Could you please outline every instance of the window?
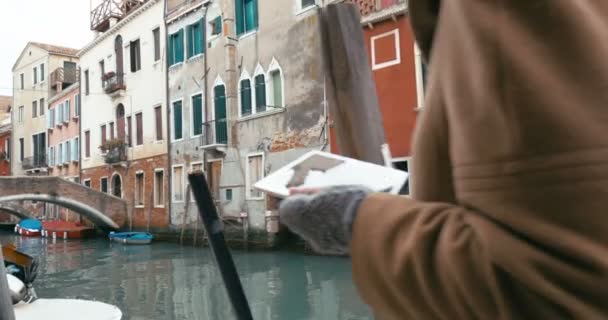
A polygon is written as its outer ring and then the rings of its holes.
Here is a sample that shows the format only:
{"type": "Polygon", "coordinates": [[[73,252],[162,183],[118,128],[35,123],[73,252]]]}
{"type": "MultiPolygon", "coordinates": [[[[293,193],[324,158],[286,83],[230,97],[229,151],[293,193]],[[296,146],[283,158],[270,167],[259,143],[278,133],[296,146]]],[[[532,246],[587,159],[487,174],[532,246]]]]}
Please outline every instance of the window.
{"type": "Polygon", "coordinates": [[[23,90],[24,88],[24,75],[22,72],[20,75],[20,89],[23,90]]]}
{"type": "Polygon", "coordinates": [[[140,70],[141,68],[141,60],[140,43],[139,38],[138,40],[132,41],[130,43],[130,60],[131,72],[136,72],[140,70]]]}
{"type": "Polygon", "coordinates": [[[84,71],[85,85],[85,95],[87,95],[88,96],[90,92],[89,89],[89,71],[87,70],[84,71]]]}
{"type": "MultiPolygon", "coordinates": [[[[192,163],[191,166],[191,173],[193,172],[204,171],[203,168],[203,163],[199,162],[195,163],[192,163]]],[[[195,199],[191,189],[190,191],[190,198],[192,202],[195,202],[195,199]]]]}
{"type": "Polygon", "coordinates": [[[264,172],[263,164],[264,160],[263,154],[257,154],[248,156],[247,174],[246,178],[247,192],[247,199],[263,199],[263,193],[253,187],[253,185],[263,178],[264,172]]]}
{"type": "Polygon", "coordinates": [[[33,84],[37,84],[38,80],[38,74],[37,67],[34,67],[33,70],[33,84]]]}
{"type": "Polygon", "coordinates": [[[72,157],[72,161],[76,161],[75,162],[79,161],[80,157],[80,142],[78,137],[75,137],[72,146],[73,153],[72,157]]]}
{"type": "Polygon", "coordinates": [[[267,102],[268,106],[276,107],[280,108],[284,107],[283,80],[283,76],[282,71],[277,61],[273,59],[270,65],[268,75],[269,75],[269,79],[267,91],[267,102]]]}
{"type": "Polygon", "coordinates": [[[106,134],[106,125],[101,125],[100,129],[101,145],[105,145],[107,139],[106,134]]]}
{"type": "Polygon", "coordinates": [[[55,164],[55,148],[51,146],[48,151],[48,162],[49,166],[54,166],[55,164]]]}
{"type": "Polygon", "coordinates": [[[18,121],[19,123],[23,123],[24,111],[24,106],[20,106],[18,110],[18,121]]]}
{"type": "Polygon", "coordinates": [[[183,137],[183,128],[182,123],[183,119],[182,108],[182,100],[173,102],[173,120],[174,125],[173,127],[174,129],[173,134],[173,140],[181,140],[183,137]]]}
{"type": "Polygon", "coordinates": [[[63,105],[64,107],[64,109],[63,122],[68,123],[70,119],[71,110],[70,109],[70,100],[66,100],[63,105]]]}
{"type": "Polygon", "coordinates": [[[173,174],[172,176],[173,180],[172,184],[173,196],[173,201],[176,202],[180,202],[184,201],[184,176],[183,167],[182,165],[178,165],[173,167],[173,174]]]}
{"type": "Polygon", "coordinates": [[[247,116],[252,114],[252,102],[251,79],[243,79],[239,82],[240,104],[240,110],[241,116],[247,116]]]}
{"type": "Polygon", "coordinates": [[[37,101],[33,101],[32,104],[32,118],[36,118],[38,115],[38,103],[37,101]]]}
{"type": "Polygon", "coordinates": [[[135,178],[135,206],[138,207],[143,207],[144,205],[144,173],[142,172],[137,172],[135,178]]]}
{"type": "Polygon", "coordinates": [[[201,93],[196,95],[192,96],[192,128],[193,136],[201,135],[203,131],[204,113],[202,101],[202,97],[201,93]]]}
{"type": "Polygon", "coordinates": [[[43,98],[41,98],[39,104],[39,115],[41,116],[45,115],[45,108],[46,110],[45,99],[43,98]]]}
{"type": "Polygon", "coordinates": [[[142,145],[143,143],[143,122],[142,113],[138,113],[137,115],[136,113],[136,145],[142,145]]]}
{"type": "Polygon", "coordinates": [[[414,48],[415,58],[416,83],[417,93],[417,109],[420,109],[424,107],[424,100],[426,88],[427,74],[427,67],[422,58],[422,54],[418,46],[415,44],[414,48]]]}
{"type": "Polygon", "coordinates": [[[86,131],[85,132],[85,157],[88,158],[90,157],[90,131],[88,130],[86,131]]]}
{"type": "Polygon", "coordinates": [[[133,117],[129,116],[127,118],[127,130],[126,141],[129,146],[132,146],[132,118],[133,117]]]}
{"type": "Polygon", "coordinates": [[[372,70],[377,70],[399,65],[401,62],[401,57],[400,34],[399,29],[394,29],[394,30],[379,34],[371,37],[370,41],[371,47],[371,54],[372,70]]]}
{"type": "Polygon", "coordinates": [[[80,116],[81,109],[81,105],[80,94],[76,94],[74,97],[75,101],[75,116],[78,117],[80,116]]]}
{"type": "Polygon", "coordinates": [[[255,90],[256,112],[262,112],[266,111],[266,89],[265,78],[264,74],[259,74],[254,77],[255,83],[255,90]]]}
{"type": "Polygon", "coordinates": [[[35,167],[39,168],[45,166],[46,166],[47,141],[46,136],[46,131],[41,133],[32,135],[32,144],[33,158],[35,167]]]}
{"type": "Polygon", "coordinates": [[[162,123],[162,110],[161,106],[157,106],[156,108],[155,106],[155,121],[156,135],[156,139],[157,141],[161,141],[163,140],[162,123]]]}
{"type": "Polygon", "coordinates": [[[71,146],[71,140],[70,142],[69,140],[65,142],[64,150],[65,154],[64,159],[64,163],[66,163],[72,160],[71,155],[72,157],[71,146]]]}
{"type": "Polygon", "coordinates": [[[45,81],[45,67],[44,63],[40,65],[40,81],[43,82],[45,81]]]}
{"type": "Polygon", "coordinates": [[[299,0],[300,2],[300,6],[301,10],[302,10],[315,5],[315,0],[299,0]]]}
{"type": "Polygon", "coordinates": [[[63,149],[64,147],[63,143],[59,143],[58,147],[57,160],[58,160],[56,164],[57,165],[59,166],[60,165],[63,163],[64,153],[63,149]]]}
{"type": "Polygon", "coordinates": [[[214,129],[215,141],[211,141],[214,143],[223,144],[227,144],[228,140],[227,127],[226,96],[226,90],[225,85],[220,82],[222,81],[216,81],[213,92],[214,96],[214,129]]]}
{"type": "Polygon", "coordinates": [[[110,122],[109,125],[109,130],[110,140],[114,140],[114,122],[110,122]]]}
{"type": "Polygon", "coordinates": [[[20,154],[19,158],[21,162],[24,160],[24,138],[20,138],[19,140],[20,154]]]}
{"type": "Polygon", "coordinates": [[[257,0],[235,0],[236,21],[237,35],[241,35],[255,30],[258,26],[258,9],[257,0]]]}
{"type": "Polygon", "coordinates": [[[203,21],[202,19],[191,25],[187,26],[186,30],[187,38],[187,57],[190,58],[202,54],[204,50],[204,45],[203,47],[204,39],[203,35],[204,29],[203,21]]]}
{"type": "Polygon", "coordinates": [[[231,189],[226,189],[225,191],[225,195],[226,201],[232,201],[233,197],[233,190],[231,189]]]}
{"type": "Polygon", "coordinates": [[[168,60],[170,66],[183,62],[184,58],[184,54],[183,41],[184,43],[183,34],[183,28],[177,32],[171,35],[169,39],[169,56],[168,60]]]}
{"type": "Polygon", "coordinates": [[[104,193],[108,193],[108,178],[106,177],[102,177],[100,181],[100,191],[104,193]]]}
{"type": "Polygon", "coordinates": [[[164,205],[164,170],[160,169],[161,170],[157,169],[156,171],[155,169],[154,184],[154,206],[157,207],[163,207],[164,205]]]}
{"type": "Polygon", "coordinates": [[[102,87],[104,87],[104,82],[105,68],[105,61],[103,60],[102,59],[99,63],[100,72],[101,76],[100,78],[102,87]]]}
{"type": "Polygon", "coordinates": [[[63,103],[60,103],[56,105],[54,109],[53,109],[56,115],[55,117],[55,121],[57,125],[61,125],[61,124],[63,121],[63,103]]]}
{"type": "Polygon", "coordinates": [[[85,187],[91,188],[91,180],[89,179],[85,180],[84,179],[83,183],[85,187]]]}
{"type": "Polygon", "coordinates": [[[210,23],[212,27],[211,30],[211,35],[213,36],[220,35],[222,31],[222,19],[221,15],[213,19],[210,23]]]}
{"type": "Polygon", "coordinates": [[[154,60],[155,62],[160,60],[161,51],[160,42],[160,28],[153,29],[154,52],[154,60]]]}

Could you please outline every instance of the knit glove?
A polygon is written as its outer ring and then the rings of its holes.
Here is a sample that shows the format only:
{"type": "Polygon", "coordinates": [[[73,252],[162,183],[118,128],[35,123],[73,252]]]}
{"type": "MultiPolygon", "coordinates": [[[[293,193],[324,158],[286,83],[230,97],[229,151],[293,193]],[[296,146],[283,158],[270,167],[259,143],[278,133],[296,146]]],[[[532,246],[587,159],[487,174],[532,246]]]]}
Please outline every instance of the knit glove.
{"type": "Polygon", "coordinates": [[[352,227],[360,204],[372,191],[368,188],[357,186],[338,186],[322,190],[313,195],[303,194],[294,195],[282,201],[279,208],[280,219],[288,228],[308,242],[315,251],[322,254],[337,255],[345,255],[349,253],[352,227]]]}

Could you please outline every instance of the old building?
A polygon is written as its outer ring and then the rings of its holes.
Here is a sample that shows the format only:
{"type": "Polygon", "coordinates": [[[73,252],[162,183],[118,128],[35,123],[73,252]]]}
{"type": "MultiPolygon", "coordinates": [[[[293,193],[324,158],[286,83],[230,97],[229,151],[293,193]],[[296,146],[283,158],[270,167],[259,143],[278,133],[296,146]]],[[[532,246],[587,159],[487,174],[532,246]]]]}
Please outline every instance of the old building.
{"type": "Polygon", "coordinates": [[[8,96],[0,96],[0,176],[6,176],[10,175],[11,147],[11,133],[12,129],[10,113],[12,101],[12,97],[8,96]]]}
{"type": "Polygon", "coordinates": [[[50,89],[49,70],[56,70],[61,67],[68,73],[76,69],[77,59],[75,49],[62,47],[46,44],[30,42],[25,47],[13,67],[13,86],[12,121],[13,125],[12,146],[14,146],[13,158],[11,165],[12,175],[37,174],[46,174],[47,162],[47,135],[46,112],[50,89]]]}
{"type": "MultiPolygon", "coordinates": [[[[407,14],[407,4],[405,0],[350,0],[359,6],[362,18],[361,23],[364,31],[365,43],[369,52],[370,64],[375,79],[376,89],[382,115],[386,139],[390,149],[394,166],[399,169],[409,171],[409,165],[411,158],[411,142],[418,113],[423,108],[424,100],[424,87],[426,71],[409,25],[407,14]]],[[[336,145],[332,142],[332,151],[337,152],[336,145]]]]}
{"type": "MultiPolygon", "coordinates": [[[[49,98],[48,104],[49,106],[47,114],[48,140],[48,155],[47,159],[49,175],[61,177],[67,180],[73,181],[78,183],[80,179],[80,124],[79,120],[80,114],[80,88],[78,80],[78,72],[74,72],[73,75],[51,83],[51,91],[54,95],[49,98]]],[[[65,220],[75,220],[80,217],[76,214],[71,212],[67,209],[52,205],[48,205],[48,217],[65,220]]],[[[51,76],[51,81],[59,79],[57,77],[51,76]]]]}
{"type": "Polygon", "coordinates": [[[177,227],[187,226],[197,219],[194,205],[190,205],[190,211],[184,215],[187,185],[186,174],[194,170],[204,170],[221,213],[224,219],[243,218],[252,236],[266,233],[266,196],[253,188],[253,184],[266,175],[312,149],[321,149],[327,146],[325,88],[318,13],[314,1],[299,0],[277,1],[236,0],[198,1],[168,0],[166,20],[168,37],[168,78],[170,109],[169,123],[171,195],[171,225],[177,227]]]}
{"type": "Polygon", "coordinates": [[[95,189],[125,199],[129,205],[129,225],[135,228],[166,228],[169,222],[168,215],[166,170],[167,166],[166,103],[166,66],[163,59],[165,55],[164,6],[161,0],[104,0],[98,2],[91,13],[91,27],[97,36],[79,52],[81,75],[81,95],[82,109],[80,120],[82,183],[95,189]]]}

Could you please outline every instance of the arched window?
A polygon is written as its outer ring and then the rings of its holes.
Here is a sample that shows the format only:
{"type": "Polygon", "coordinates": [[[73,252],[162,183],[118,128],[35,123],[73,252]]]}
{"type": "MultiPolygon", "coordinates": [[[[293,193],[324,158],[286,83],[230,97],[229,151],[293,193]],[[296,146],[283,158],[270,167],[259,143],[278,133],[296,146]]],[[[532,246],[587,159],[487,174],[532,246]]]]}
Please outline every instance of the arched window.
{"type": "Polygon", "coordinates": [[[205,129],[210,130],[212,134],[206,133],[204,136],[211,140],[206,141],[206,144],[227,144],[228,140],[227,127],[226,96],[226,86],[219,76],[214,83],[213,96],[214,105],[213,114],[214,119],[212,126],[205,129]],[[214,137],[214,140],[209,138],[214,137]]]}
{"type": "Polygon", "coordinates": [[[257,113],[266,111],[266,104],[267,106],[266,97],[266,78],[263,69],[259,63],[254,74],[254,82],[255,88],[254,92],[255,100],[255,108],[254,113],[257,113]]]}
{"type": "Polygon", "coordinates": [[[239,82],[238,88],[239,94],[239,115],[242,117],[248,116],[253,113],[252,104],[253,98],[253,94],[251,82],[251,78],[246,70],[244,70],[241,75],[239,82]]]}
{"type": "Polygon", "coordinates": [[[115,173],[112,177],[111,183],[112,189],[112,195],[116,196],[117,197],[122,198],[122,181],[121,176],[117,173],[115,173]]]}
{"type": "Polygon", "coordinates": [[[268,81],[266,98],[268,107],[278,108],[282,108],[285,106],[284,97],[284,79],[282,70],[278,62],[273,58],[269,66],[268,71],[268,81]]]}

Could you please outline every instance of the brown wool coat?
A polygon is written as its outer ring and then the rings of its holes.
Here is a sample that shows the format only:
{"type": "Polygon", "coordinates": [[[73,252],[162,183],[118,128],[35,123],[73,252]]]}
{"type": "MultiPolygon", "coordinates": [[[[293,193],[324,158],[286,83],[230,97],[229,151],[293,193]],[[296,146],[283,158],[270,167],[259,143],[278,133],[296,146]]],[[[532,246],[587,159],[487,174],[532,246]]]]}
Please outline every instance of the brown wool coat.
{"type": "Polygon", "coordinates": [[[352,254],[355,283],[364,299],[382,319],[608,319],[608,0],[451,0],[409,0],[411,20],[420,46],[430,60],[430,75],[425,108],[421,116],[414,143],[413,199],[375,194],[362,203],[353,231],[352,254]]]}

